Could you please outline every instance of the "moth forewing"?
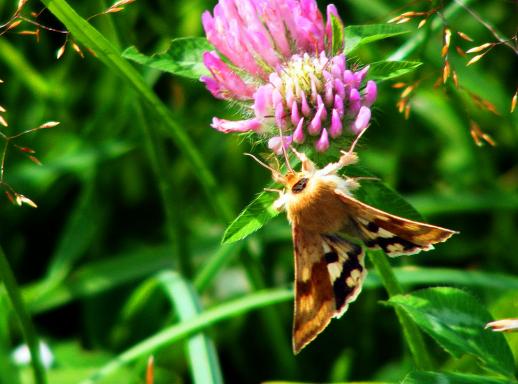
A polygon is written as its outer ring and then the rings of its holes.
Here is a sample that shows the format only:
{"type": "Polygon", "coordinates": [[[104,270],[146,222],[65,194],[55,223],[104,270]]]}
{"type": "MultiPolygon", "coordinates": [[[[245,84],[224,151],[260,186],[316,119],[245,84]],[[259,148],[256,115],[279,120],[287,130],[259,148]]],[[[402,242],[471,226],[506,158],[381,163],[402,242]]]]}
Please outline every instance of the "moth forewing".
{"type": "Polygon", "coordinates": [[[419,252],[433,249],[433,245],[437,243],[444,242],[457,232],[444,228],[403,218],[380,210],[363,203],[341,190],[337,189],[335,192],[350,211],[356,225],[357,234],[364,242],[367,247],[374,249],[381,249],[390,256],[411,255],[419,252]]]}

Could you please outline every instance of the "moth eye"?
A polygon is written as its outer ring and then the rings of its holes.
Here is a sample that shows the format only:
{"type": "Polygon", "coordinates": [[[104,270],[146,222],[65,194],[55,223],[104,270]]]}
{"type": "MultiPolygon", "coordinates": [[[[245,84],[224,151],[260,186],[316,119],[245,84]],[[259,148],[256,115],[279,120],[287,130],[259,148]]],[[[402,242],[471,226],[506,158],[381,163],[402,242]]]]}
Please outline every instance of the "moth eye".
{"type": "Polygon", "coordinates": [[[292,187],[291,189],[292,193],[298,193],[302,192],[305,188],[307,184],[308,180],[308,178],[302,178],[296,182],[292,187]]]}

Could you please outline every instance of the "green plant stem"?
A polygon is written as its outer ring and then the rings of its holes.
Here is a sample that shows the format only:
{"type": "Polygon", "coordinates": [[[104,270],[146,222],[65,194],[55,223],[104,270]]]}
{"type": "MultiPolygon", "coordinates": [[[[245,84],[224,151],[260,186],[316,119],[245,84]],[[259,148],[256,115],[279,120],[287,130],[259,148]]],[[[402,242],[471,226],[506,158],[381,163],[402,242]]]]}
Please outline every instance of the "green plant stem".
{"type": "MultiPolygon", "coordinates": [[[[401,310],[396,308],[396,313],[402,328],[404,337],[412,355],[416,368],[422,370],[429,370],[433,369],[432,361],[427,350],[421,333],[416,325],[406,313],[401,310]]],[[[369,251],[368,255],[378,274],[389,296],[390,297],[404,293],[389,263],[387,256],[381,251],[369,251]]]]}
{"type": "Polygon", "coordinates": [[[28,346],[30,353],[35,383],[39,384],[43,384],[47,383],[45,370],[40,358],[39,347],[39,341],[35,329],[26,309],[18,286],[7,259],[1,247],[0,248],[0,278],[4,283],[8,295],[16,315],[20,323],[21,329],[28,346]]]}
{"type": "Polygon", "coordinates": [[[62,22],[75,39],[88,48],[94,51],[99,60],[129,83],[137,92],[151,112],[161,124],[157,125],[176,143],[178,148],[189,160],[196,176],[206,195],[220,219],[225,222],[230,221],[232,215],[221,193],[215,178],[197,148],[181,126],[177,124],[171,116],[170,112],[156,95],[149,87],[139,73],[131,64],[121,57],[119,50],[75,11],[65,0],[42,0],[42,2],[56,18],[62,22]]]}

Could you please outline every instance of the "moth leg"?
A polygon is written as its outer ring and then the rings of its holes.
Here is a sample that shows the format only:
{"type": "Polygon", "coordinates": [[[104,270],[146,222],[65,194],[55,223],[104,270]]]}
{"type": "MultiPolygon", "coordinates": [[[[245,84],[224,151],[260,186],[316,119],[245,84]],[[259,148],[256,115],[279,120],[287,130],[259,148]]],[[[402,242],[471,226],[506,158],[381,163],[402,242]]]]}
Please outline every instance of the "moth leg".
{"type": "Polygon", "coordinates": [[[347,151],[341,151],[341,155],[342,154],[337,163],[332,163],[333,167],[330,167],[330,170],[336,172],[343,167],[353,164],[358,163],[358,156],[354,151],[355,147],[366,130],[365,128],[355,139],[352,143],[350,149],[347,151]]]}
{"type": "Polygon", "coordinates": [[[356,163],[358,161],[358,157],[356,153],[352,152],[348,152],[342,151],[342,155],[337,162],[328,164],[323,168],[315,173],[319,176],[323,176],[335,174],[341,169],[346,166],[356,163]]]}
{"type": "Polygon", "coordinates": [[[302,165],[302,170],[305,172],[309,172],[313,173],[316,169],[315,165],[304,153],[298,152],[295,148],[291,147],[290,146],[291,149],[299,160],[301,161],[302,165]]]}

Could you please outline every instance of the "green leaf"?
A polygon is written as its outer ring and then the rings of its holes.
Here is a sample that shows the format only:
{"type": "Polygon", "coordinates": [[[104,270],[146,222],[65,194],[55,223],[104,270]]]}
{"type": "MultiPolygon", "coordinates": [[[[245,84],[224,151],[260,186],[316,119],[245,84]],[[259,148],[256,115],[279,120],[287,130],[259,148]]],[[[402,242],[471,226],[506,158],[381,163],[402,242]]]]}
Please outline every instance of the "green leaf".
{"type": "Polygon", "coordinates": [[[370,68],[368,72],[368,78],[377,81],[382,81],[395,78],[412,72],[421,66],[423,64],[421,62],[411,61],[378,61],[370,64],[370,68]]]}
{"type": "Polygon", "coordinates": [[[352,52],[361,46],[376,41],[396,36],[410,32],[413,30],[411,26],[400,24],[372,24],[370,25],[353,25],[345,27],[345,53],[348,54],[352,52]]]}
{"type": "Polygon", "coordinates": [[[332,56],[336,55],[343,51],[344,47],[344,30],[342,21],[337,17],[335,15],[331,14],[332,38],[332,56]]]}
{"type": "Polygon", "coordinates": [[[508,379],[501,379],[484,376],[476,375],[453,373],[425,372],[412,372],[405,377],[401,384],[420,384],[424,383],[429,384],[511,384],[508,379]]]}
{"type": "Polygon", "coordinates": [[[227,228],[224,234],[222,242],[224,244],[229,244],[241,240],[245,238],[259,229],[270,220],[280,213],[272,207],[278,196],[271,192],[261,192],[238,216],[227,228]]]}
{"type": "Polygon", "coordinates": [[[491,314],[472,296],[457,288],[433,288],[417,291],[411,294],[394,296],[387,303],[400,308],[407,312],[420,328],[431,336],[448,352],[456,357],[466,354],[474,355],[482,364],[488,370],[510,377],[514,374],[514,363],[512,353],[503,335],[484,330],[485,324],[492,320],[491,314]]]}
{"type": "Polygon", "coordinates": [[[193,79],[199,79],[201,76],[210,74],[203,62],[203,53],[214,49],[205,38],[199,37],[187,37],[172,40],[170,47],[165,52],[154,54],[151,56],[147,56],[139,52],[136,47],[132,46],[126,49],[122,54],[124,58],[129,59],[138,63],[158,70],[193,79]]]}

